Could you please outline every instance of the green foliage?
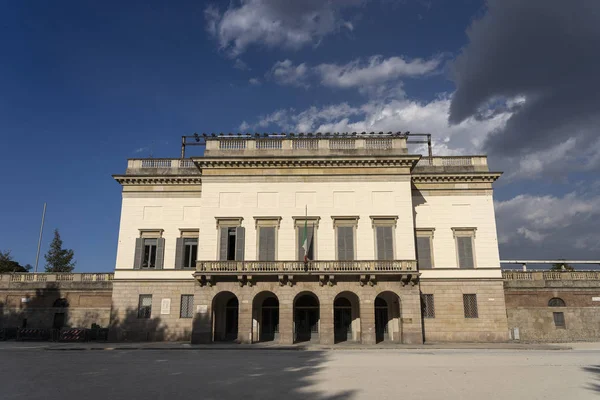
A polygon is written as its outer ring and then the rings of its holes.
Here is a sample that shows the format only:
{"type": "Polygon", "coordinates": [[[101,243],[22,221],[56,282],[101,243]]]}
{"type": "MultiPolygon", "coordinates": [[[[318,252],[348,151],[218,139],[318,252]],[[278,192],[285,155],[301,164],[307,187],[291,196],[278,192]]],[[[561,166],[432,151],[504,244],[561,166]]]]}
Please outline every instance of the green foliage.
{"type": "Polygon", "coordinates": [[[45,268],[46,272],[72,272],[76,263],[73,259],[74,257],[74,251],[70,249],[62,249],[63,242],[57,228],[54,232],[54,237],[50,245],[50,248],[44,257],[45,257],[46,263],[45,268]]]}
{"type": "Polygon", "coordinates": [[[21,272],[29,272],[27,267],[32,268],[28,264],[26,267],[22,266],[17,262],[13,260],[9,250],[5,251],[0,251],[0,273],[21,272]]]}
{"type": "Polygon", "coordinates": [[[554,263],[550,270],[553,271],[574,271],[574,267],[573,267],[566,263],[554,263]]]}

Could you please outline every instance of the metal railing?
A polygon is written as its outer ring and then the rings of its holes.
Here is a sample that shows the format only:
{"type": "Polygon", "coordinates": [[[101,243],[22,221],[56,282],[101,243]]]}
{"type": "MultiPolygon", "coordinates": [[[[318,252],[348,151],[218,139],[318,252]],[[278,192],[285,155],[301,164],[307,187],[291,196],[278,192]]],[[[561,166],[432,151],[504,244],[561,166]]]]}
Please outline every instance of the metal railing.
{"type": "Polygon", "coordinates": [[[270,272],[274,273],[295,272],[365,272],[408,272],[417,270],[416,260],[368,260],[346,261],[310,261],[306,264],[302,261],[197,261],[197,272],[235,273],[242,272],[248,273],[255,272],[270,272]]]}

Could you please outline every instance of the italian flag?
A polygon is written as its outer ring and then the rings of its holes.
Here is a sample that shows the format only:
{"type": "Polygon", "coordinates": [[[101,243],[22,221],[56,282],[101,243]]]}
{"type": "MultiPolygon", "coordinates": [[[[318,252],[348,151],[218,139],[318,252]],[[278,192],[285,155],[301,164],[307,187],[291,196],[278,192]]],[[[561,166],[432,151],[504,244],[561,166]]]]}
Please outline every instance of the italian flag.
{"type": "Polygon", "coordinates": [[[306,205],[305,214],[304,234],[304,238],[302,247],[304,250],[304,263],[308,262],[308,250],[309,246],[307,238],[307,207],[306,205]]]}

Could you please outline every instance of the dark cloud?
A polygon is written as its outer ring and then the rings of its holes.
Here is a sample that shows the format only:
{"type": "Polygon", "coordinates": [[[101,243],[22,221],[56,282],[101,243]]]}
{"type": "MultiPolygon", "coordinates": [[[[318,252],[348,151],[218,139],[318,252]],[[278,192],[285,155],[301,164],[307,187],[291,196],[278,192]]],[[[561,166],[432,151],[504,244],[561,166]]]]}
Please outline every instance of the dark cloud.
{"type": "Polygon", "coordinates": [[[523,156],[532,152],[556,147],[570,138],[575,138],[579,148],[585,151],[592,142],[597,144],[600,119],[600,0],[488,0],[486,13],[482,18],[474,21],[468,31],[469,43],[457,58],[453,66],[453,76],[457,89],[452,100],[449,119],[451,123],[456,124],[472,116],[477,116],[499,100],[523,96],[527,99],[507,122],[506,126],[488,137],[485,146],[489,153],[505,156],[523,156]]]}

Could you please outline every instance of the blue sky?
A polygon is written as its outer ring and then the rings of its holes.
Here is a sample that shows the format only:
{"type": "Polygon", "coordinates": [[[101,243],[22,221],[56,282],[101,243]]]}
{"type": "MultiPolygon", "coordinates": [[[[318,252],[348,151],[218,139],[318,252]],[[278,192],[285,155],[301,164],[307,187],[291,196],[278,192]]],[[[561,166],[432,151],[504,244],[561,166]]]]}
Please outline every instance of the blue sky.
{"type": "Polygon", "coordinates": [[[120,209],[120,188],[110,175],[124,172],[127,157],[178,157],[180,136],[196,132],[333,130],[429,131],[437,138],[434,149],[436,154],[489,153],[492,169],[506,171],[495,192],[502,258],[564,257],[597,258],[600,248],[598,199],[600,195],[597,125],[598,81],[593,73],[600,62],[588,52],[598,44],[598,25],[586,17],[595,6],[577,0],[571,3],[532,1],[525,10],[515,1],[433,1],[356,0],[289,2],[273,0],[248,0],[228,2],[105,1],[0,2],[0,160],[3,189],[0,201],[0,251],[9,249],[20,264],[34,263],[43,202],[49,203],[42,252],[47,251],[52,229],[59,228],[65,247],[75,249],[78,271],[108,271],[114,268],[120,209]],[[581,57],[584,53],[590,68],[555,61],[581,57]],[[550,34],[556,25],[570,33],[559,38],[550,34]],[[530,122],[547,120],[550,126],[530,122]]]}

